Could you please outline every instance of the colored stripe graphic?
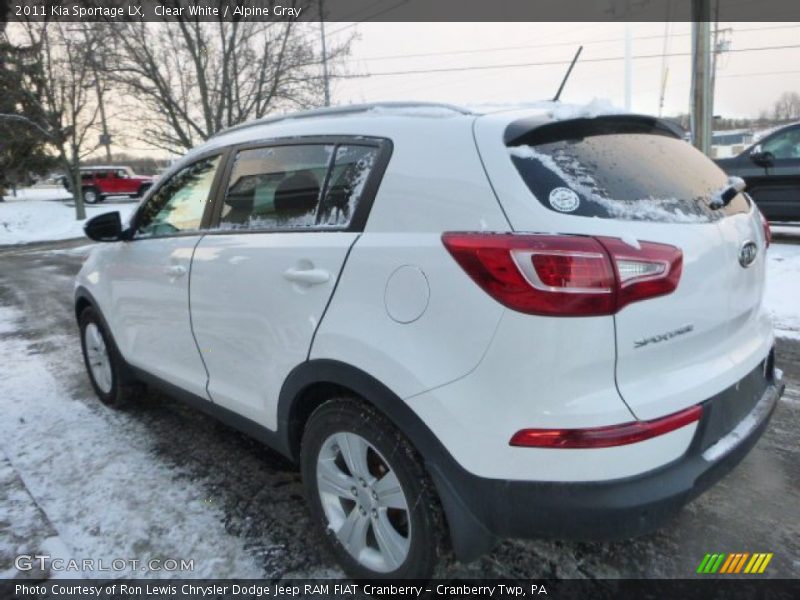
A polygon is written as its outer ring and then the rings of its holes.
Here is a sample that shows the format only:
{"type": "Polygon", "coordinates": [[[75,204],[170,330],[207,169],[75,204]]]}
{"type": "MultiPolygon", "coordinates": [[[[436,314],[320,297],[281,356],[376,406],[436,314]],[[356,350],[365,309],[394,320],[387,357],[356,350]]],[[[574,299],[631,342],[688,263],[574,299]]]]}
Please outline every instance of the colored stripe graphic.
{"type": "Polygon", "coordinates": [[[699,573],[705,573],[705,569],[711,557],[711,555],[706,553],[703,559],[698,567],[696,572],[699,573]]]}
{"type": "Polygon", "coordinates": [[[736,566],[736,570],[731,572],[739,573],[742,569],[745,564],[746,560],[750,555],[749,553],[744,553],[741,559],[736,566]]]}
{"type": "Polygon", "coordinates": [[[722,566],[720,573],[727,573],[731,572],[732,567],[738,563],[739,554],[729,554],[727,559],[722,566]]]}
{"type": "Polygon", "coordinates": [[[711,554],[707,562],[703,559],[705,564],[702,572],[708,574],[712,574],[717,573],[722,563],[726,556],[725,553],[711,554]]]}
{"type": "Polygon", "coordinates": [[[761,565],[760,569],[758,572],[762,574],[765,570],[768,564],[771,560],[773,556],[773,553],[768,553],[765,558],[761,565]]]}
{"type": "Polygon", "coordinates": [[[746,553],[733,553],[729,554],[723,553],[706,554],[699,565],[696,572],[699,574],[738,574],[743,572],[745,574],[759,574],[763,573],[774,555],[773,553],[756,553],[752,554],[746,553]]]}
{"type": "Polygon", "coordinates": [[[745,573],[760,574],[764,572],[774,553],[758,553],[753,555],[753,557],[744,570],[745,573]]]}

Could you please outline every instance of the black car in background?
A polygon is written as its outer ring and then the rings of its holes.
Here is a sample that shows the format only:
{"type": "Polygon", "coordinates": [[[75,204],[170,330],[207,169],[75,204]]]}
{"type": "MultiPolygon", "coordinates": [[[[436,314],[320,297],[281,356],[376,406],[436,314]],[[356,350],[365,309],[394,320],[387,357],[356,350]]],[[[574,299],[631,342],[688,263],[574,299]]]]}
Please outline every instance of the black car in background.
{"type": "Polygon", "coordinates": [[[778,129],[747,149],[737,156],[731,158],[717,159],[716,163],[730,175],[742,177],[747,182],[747,191],[769,221],[800,221],[800,122],[778,129]]]}

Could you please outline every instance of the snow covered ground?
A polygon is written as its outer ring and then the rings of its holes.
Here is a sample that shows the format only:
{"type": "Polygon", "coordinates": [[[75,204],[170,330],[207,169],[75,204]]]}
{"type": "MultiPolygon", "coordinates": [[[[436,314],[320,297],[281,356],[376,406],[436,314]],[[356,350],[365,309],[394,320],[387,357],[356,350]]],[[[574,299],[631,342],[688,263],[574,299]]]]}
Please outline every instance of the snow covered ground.
{"type": "MultiPolygon", "coordinates": [[[[63,201],[70,199],[71,195],[59,186],[39,186],[18,191],[18,196],[6,196],[4,202],[0,203],[0,245],[7,245],[77,238],[82,237],[84,221],[76,221],[73,203],[63,201]]],[[[115,210],[120,211],[124,223],[136,205],[136,201],[127,201],[123,203],[113,204],[107,200],[103,203],[86,207],[87,219],[102,213],[115,210]]]]}
{"type": "MultiPolygon", "coordinates": [[[[54,374],[66,366],[46,361],[31,350],[29,340],[13,335],[24,316],[14,308],[0,306],[0,364],[15,366],[1,375],[2,415],[0,422],[0,484],[10,481],[12,465],[23,481],[12,494],[4,487],[5,501],[0,504],[0,521],[10,530],[2,533],[19,539],[20,547],[0,549],[25,554],[37,550],[62,559],[104,557],[107,568],[113,558],[149,560],[156,559],[194,559],[194,570],[179,573],[185,577],[225,577],[256,578],[262,575],[244,541],[225,532],[224,515],[210,503],[208,493],[198,484],[194,484],[181,470],[153,461],[151,435],[141,423],[71,398],[54,374]],[[35,549],[27,532],[40,530],[46,514],[48,535],[39,540],[35,549]]],[[[112,573],[97,573],[97,576],[164,576],[158,572],[142,573],[129,567],[112,573]]],[[[78,352],[72,339],[60,342],[78,352]]],[[[15,569],[1,574],[0,578],[15,575],[15,569]]],[[[65,358],[81,360],[71,353],[65,358]]]]}
{"type": "Polygon", "coordinates": [[[800,340],[800,245],[776,243],[768,249],[768,261],[767,284],[765,296],[765,303],[772,316],[777,336],[800,340]]]}
{"type": "Polygon", "coordinates": [[[9,202],[13,201],[30,200],[68,200],[72,199],[72,194],[66,190],[63,186],[52,184],[43,184],[27,188],[18,189],[15,194],[11,194],[4,196],[4,200],[9,202]]]}

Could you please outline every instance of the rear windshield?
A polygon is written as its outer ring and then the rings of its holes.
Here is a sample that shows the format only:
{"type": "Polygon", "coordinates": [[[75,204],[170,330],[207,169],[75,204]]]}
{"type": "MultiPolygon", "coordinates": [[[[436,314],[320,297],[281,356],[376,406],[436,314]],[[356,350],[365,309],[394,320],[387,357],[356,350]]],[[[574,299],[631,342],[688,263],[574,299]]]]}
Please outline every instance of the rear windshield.
{"type": "Polygon", "coordinates": [[[709,209],[709,200],[726,187],[727,177],[723,171],[690,144],[680,139],[652,133],[598,134],[580,139],[558,141],[535,145],[521,145],[508,148],[512,160],[533,195],[548,209],[579,216],[648,221],[679,222],[711,222],[727,215],[749,211],[749,203],[744,194],[738,194],[728,206],[720,210],[709,209]]]}

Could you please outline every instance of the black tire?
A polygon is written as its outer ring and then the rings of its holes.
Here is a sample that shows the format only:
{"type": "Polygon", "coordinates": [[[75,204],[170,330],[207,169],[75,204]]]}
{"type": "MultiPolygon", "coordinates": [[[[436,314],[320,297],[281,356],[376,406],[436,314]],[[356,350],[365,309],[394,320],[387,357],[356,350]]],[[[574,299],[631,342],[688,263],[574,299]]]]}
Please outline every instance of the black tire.
{"type": "Polygon", "coordinates": [[[85,203],[90,204],[96,204],[103,201],[105,199],[103,195],[94,187],[86,187],[82,190],[85,203]]]}
{"type": "Polygon", "coordinates": [[[130,376],[113,340],[105,328],[93,307],[86,307],[80,315],[79,322],[81,345],[85,365],[89,379],[96,394],[102,403],[113,408],[121,408],[129,404],[142,392],[143,386],[137,382],[131,380],[130,376]],[[87,329],[90,325],[95,327],[101,336],[108,354],[110,366],[110,386],[104,386],[95,379],[87,349],[87,329]]]}
{"type": "MultiPolygon", "coordinates": [[[[329,400],[316,409],[309,419],[304,432],[301,449],[301,464],[303,480],[313,522],[328,547],[348,576],[356,580],[379,579],[430,579],[435,574],[441,576],[450,562],[444,515],[436,490],[423,465],[422,459],[410,443],[387,418],[370,405],[356,398],[343,397],[329,400]],[[403,512],[404,518],[411,523],[407,530],[408,548],[406,557],[397,569],[389,571],[380,571],[372,569],[355,559],[340,541],[330,525],[323,506],[317,479],[317,463],[326,440],[338,433],[351,433],[361,437],[380,454],[376,460],[385,459],[385,463],[396,476],[407,501],[408,511],[403,512]]],[[[368,541],[371,531],[374,547],[378,545],[372,518],[367,534],[368,541]]],[[[354,500],[352,511],[357,510],[354,500]]]]}

